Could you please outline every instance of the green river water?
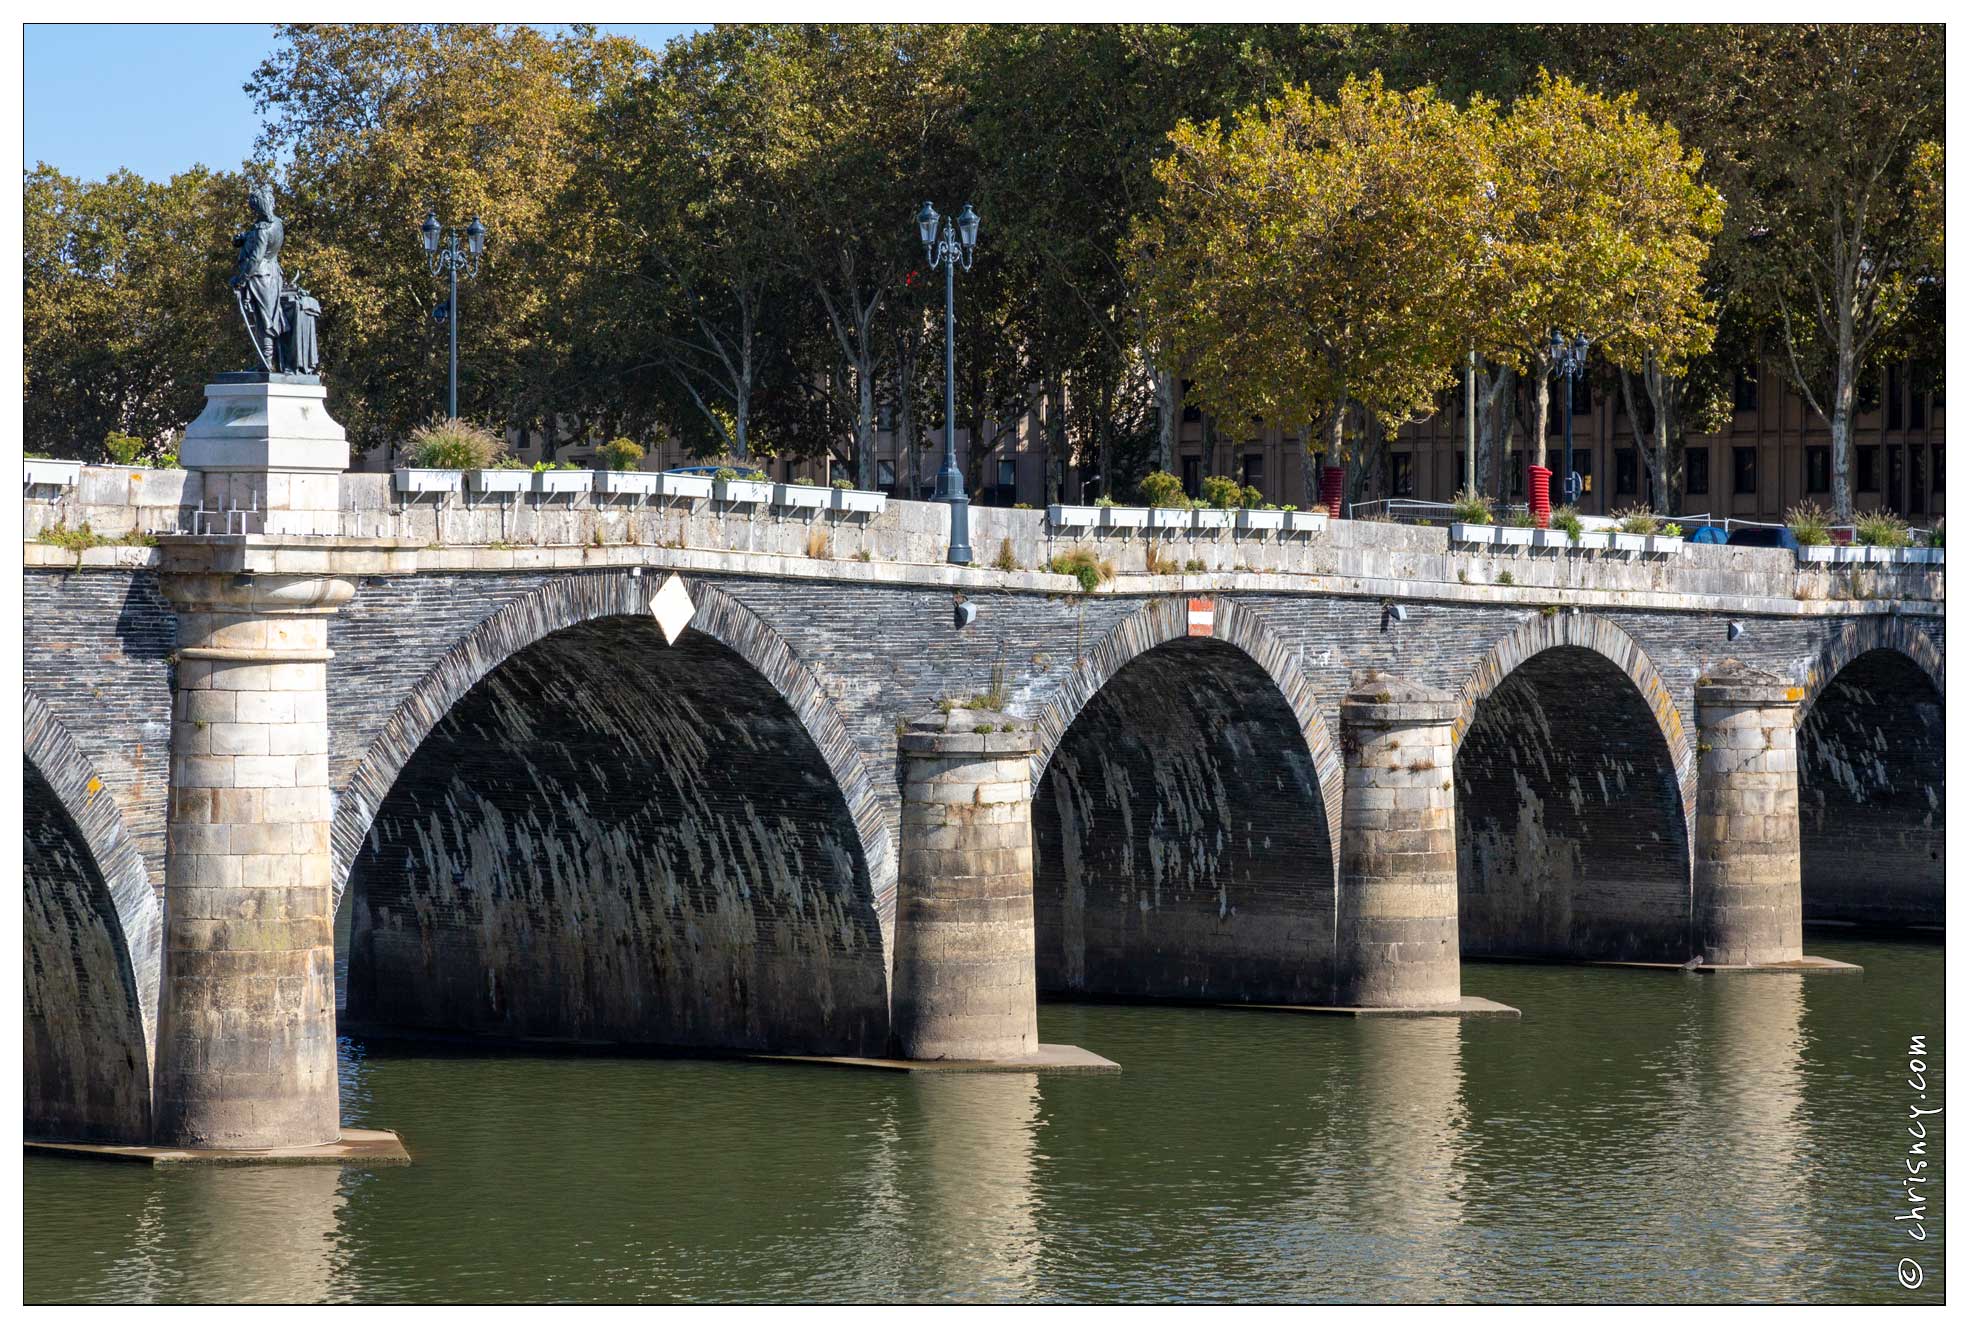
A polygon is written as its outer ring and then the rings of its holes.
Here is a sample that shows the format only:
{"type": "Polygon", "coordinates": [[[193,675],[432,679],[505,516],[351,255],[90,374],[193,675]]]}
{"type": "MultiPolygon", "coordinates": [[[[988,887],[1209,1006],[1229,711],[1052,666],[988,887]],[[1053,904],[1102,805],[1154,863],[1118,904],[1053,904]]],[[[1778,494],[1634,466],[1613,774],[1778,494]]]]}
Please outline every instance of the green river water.
{"type": "MultiPolygon", "coordinates": [[[[311,1168],[166,1171],[28,1157],[24,1177],[24,1295],[31,1301],[1644,1301],[1941,1301],[1944,1278],[1939,1204],[1931,1199],[1924,1242],[1902,1230],[1909,1106],[1943,1104],[1942,946],[1819,935],[1808,951],[1866,965],[1864,977],[1706,976],[1613,969],[1466,964],[1464,990],[1522,1007],[1523,1020],[1351,1020],[1209,1008],[1044,1004],[1042,1038],[1081,1045],[1122,1063],[1120,1076],[902,1075],[797,1065],[343,1047],[344,1119],[399,1130],[415,1165],[371,1171],[311,1168]],[[1906,1084],[1909,1036],[1927,1037],[1928,1099],[1906,1084]],[[1896,1281],[1904,1257],[1922,1267],[1917,1291],[1896,1281]]],[[[1945,1115],[1926,1118],[1935,1160],[1945,1115]]]]}

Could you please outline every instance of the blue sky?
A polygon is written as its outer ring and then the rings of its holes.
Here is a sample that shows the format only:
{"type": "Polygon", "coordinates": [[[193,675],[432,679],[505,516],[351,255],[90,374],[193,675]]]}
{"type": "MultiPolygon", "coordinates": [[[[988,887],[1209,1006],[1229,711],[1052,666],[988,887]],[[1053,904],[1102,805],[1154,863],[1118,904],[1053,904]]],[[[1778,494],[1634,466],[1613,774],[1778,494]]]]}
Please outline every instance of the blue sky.
{"type": "MultiPolygon", "coordinates": [[[[27,167],[43,160],[72,176],[96,180],[123,166],[151,178],[165,177],[199,163],[218,168],[236,168],[249,154],[259,124],[243,85],[274,44],[271,26],[243,24],[27,24],[24,29],[24,159],[27,167]]],[[[672,36],[706,25],[616,24],[602,26],[658,49],[672,36]]]]}

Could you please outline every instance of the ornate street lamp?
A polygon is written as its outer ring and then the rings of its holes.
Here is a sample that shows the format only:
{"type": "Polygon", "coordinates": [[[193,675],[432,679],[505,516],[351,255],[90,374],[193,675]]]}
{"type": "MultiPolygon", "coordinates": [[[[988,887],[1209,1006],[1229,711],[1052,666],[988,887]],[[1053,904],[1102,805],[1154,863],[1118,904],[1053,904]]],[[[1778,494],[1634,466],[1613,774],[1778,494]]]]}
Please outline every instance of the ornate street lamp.
{"type": "Polygon", "coordinates": [[[486,229],[476,215],[465,230],[461,247],[459,231],[454,227],[446,238],[444,229],[434,211],[428,214],[421,229],[423,248],[427,254],[432,275],[448,272],[450,285],[449,300],[443,311],[443,316],[450,326],[449,418],[458,418],[458,281],[461,268],[467,277],[475,278],[479,273],[486,229]]]}
{"type": "Polygon", "coordinates": [[[943,265],[946,272],[946,421],[943,465],[938,477],[935,499],[950,505],[950,540],[948,562],[966,566],[973,560],[968,538],[968,501],[955,454],[954,352],[954,274],[959,262],[967,273],[973,265],[979,219],[969,202],[954,222],[942,218],[927,200],[917,216],[919,235],[931,266],[943,265]]]}
{"type": "Polygon", "coordinates": [[[1552,332],[1549,345],[1554,373],[1564,378],[1566,384],[1562,491],[1566,503],[1576,505],[1581,495],[1580,479],[1574,471],[1572,438],[1573,382],[1584,372],[1590,340],[1581,332],[1569,344],[1556,329],[1552,332]]]}

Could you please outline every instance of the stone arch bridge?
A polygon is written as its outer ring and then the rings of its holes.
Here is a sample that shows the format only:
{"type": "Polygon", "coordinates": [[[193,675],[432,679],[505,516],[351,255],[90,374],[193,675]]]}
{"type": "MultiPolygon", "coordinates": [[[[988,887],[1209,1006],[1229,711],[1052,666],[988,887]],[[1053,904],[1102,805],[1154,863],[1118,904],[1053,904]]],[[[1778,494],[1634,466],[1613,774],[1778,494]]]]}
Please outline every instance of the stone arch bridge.
{"type": "MultiPolygon", "coordinates": [[[[1031,880],[1030,900],[939,903],[982,951],[1009,945],[1042,994],[1287,1005],[1454,1005],[1457,956],[1751,964],[1796,962],[1800,918],[1933,927],[1942,922],[1942,620],[1939,570],[1858,576],[1793,565],[1789,552],[1691,547],[1669,559],[1461,546],[1440,530],[1340,522],[1299,541],[1223,539],[1184,553],[1213,570],[1172,577],[1138,537],[1066,539],[1033,512],[975,512],[973,545],[1004,568],[939,564],[943,508],[906,503],[854,522],[686,509],[501,513],[421,508],[345,476],[343,535],[160,536],[154,546],[67,551],[30,542],[26,559],[26,1128],[31,1137],[240,1145],[334,1138],[334,914],[348,927],[347,1021],[470,1036],[876,1056],[895,1049],[896,955],[920,880],[1031,880]],[[930,778],[908,764],[904,727],[942,711],[962,717],[1000,774],[930,778]],[[1039,569],[1065,543],[1090,543],[1120,566],[1098,593],[1039,569]],[[688,597],[684,626],[652,612],[659,588],[688,597]],[[906,807],[962,801],[915,831],[906,807]]],[[[96,502],[93,530],[148,521],[135,495],[96,502]]]]}

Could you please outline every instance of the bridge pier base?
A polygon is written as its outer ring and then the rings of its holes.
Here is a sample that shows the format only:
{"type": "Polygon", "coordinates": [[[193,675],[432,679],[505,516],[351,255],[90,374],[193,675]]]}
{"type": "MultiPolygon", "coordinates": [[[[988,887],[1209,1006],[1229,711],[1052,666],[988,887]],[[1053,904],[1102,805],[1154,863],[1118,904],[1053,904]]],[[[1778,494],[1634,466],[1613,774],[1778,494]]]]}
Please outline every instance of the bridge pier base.
{"type": "Polygon", "coordinates": [[[1341,702],[1342,746],[1345,760],[1337,908],[1336,969],[1338,1006],[1371,1009],[1424,1009],[1465,1014],[1461,994],[1452,734],[1457,705],[1450,695],[1369,670],[1341,702]]]}
{"type": "Polygon", "coordinates": [[[328,618],[354,594],[352,582],[327,576],[167,575],[161,582],[179,617],[167,850],[164,973],[158,1038],[155,1143],[177,1149],[290,1150],[335,1142],[340,1128],[334,996],[326,675],[328,618]]]}
{"type": "Polygon", "coordinates": [[[1777,677],[1730,660],[1698,681],[1695,692],[1699,753],[1694,865],[1694,952],[1710,966],[1744,967],[1797,964],[1802,958],[1802,895],[1795,723],[1803,689],[1777,677]]]}
{"type": "Polygon", "coordinates": [[[1042,1046],[1038,1037],[1029,760],[1036,744],[1030,722],[1006,713],[958,709],[928,715],[909,726],[900,737],[902,772],[900,875],[897,895],[892,996],[894,1043],[903,1061],[988,1064],[1009,1069],[1088,1069],[1112,1065],[1074,1048],[1042,1046]]]}

